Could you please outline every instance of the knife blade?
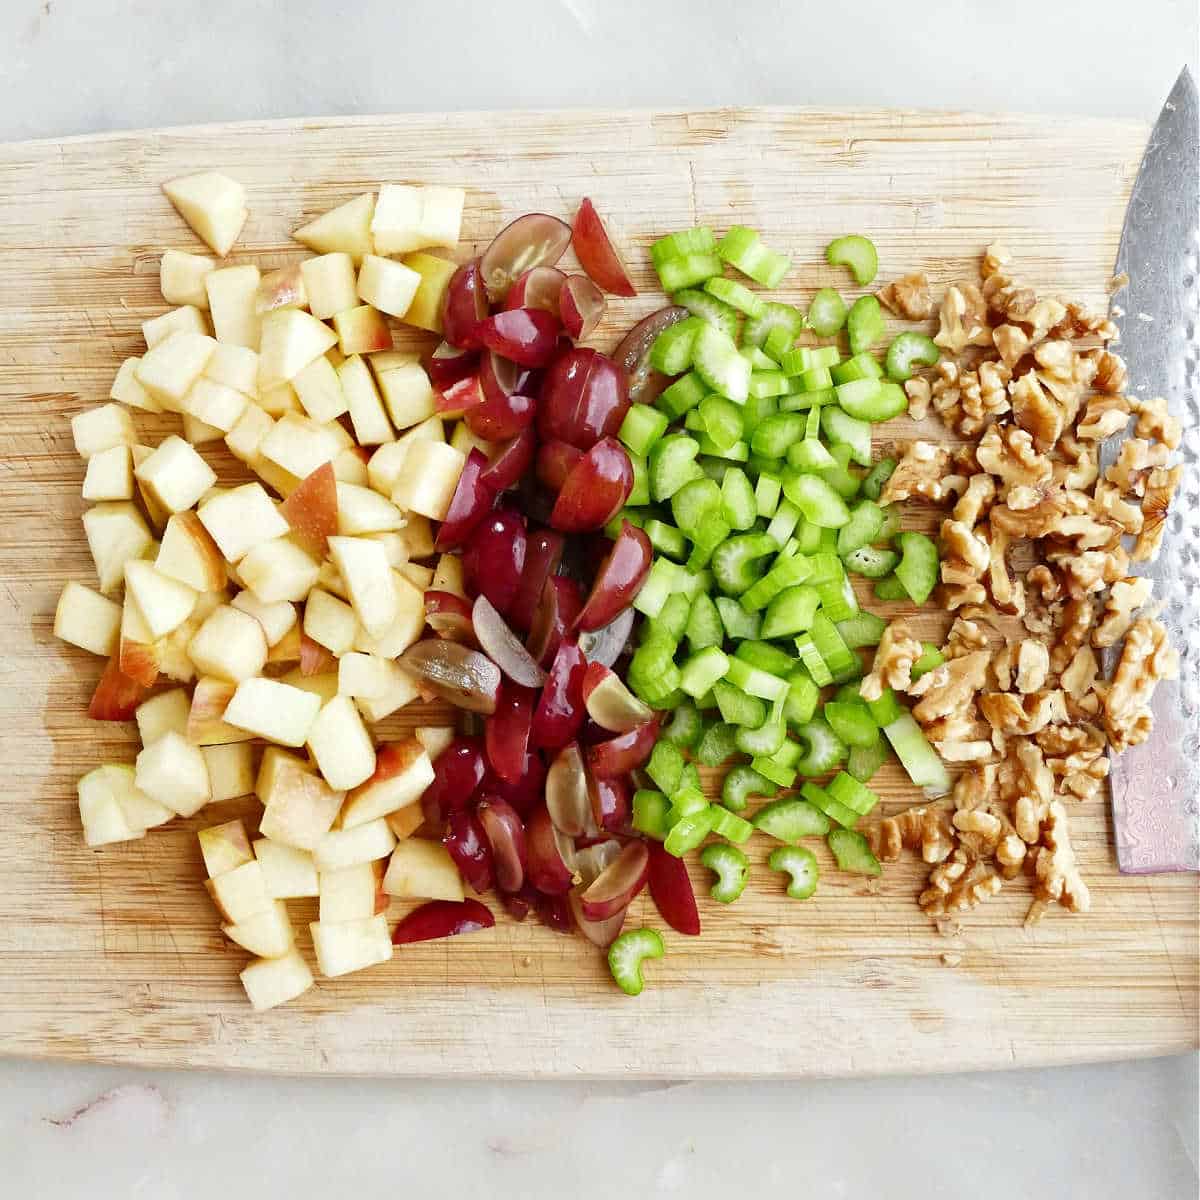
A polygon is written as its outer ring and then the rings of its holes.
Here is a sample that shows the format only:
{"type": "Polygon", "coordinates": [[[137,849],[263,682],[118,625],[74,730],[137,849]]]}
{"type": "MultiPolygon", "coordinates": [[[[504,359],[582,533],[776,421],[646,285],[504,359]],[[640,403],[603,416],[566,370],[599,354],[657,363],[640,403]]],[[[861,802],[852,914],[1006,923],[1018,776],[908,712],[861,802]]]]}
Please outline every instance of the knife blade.
{"type": "MultiPolygon", "coordinates": [[[[1177,80],[1150,135],[1127,208],[1114,274],[1128,273],[1129,283],[1109,312],[1121,332],[1116,349],[1126,361],[1132,394],[1142,397],[1166,396],[1170,412],[1182,422],[1184,475],[1170,511],[1159,557],[1140,570],[1154,579],[1153,598],[1162,605],[1161,619],[1180,655],[1179,680],[1158,684],[1152,704],[1154,727],[1149,740],[1111,759],[1111,794],[1119,869],[1125,874],[1200,870],[1200,472],[1197,465],[1200,442],[1200,113],[1195,82],[1185,66],[1177,80]]],[[[1101,452],[1102,469],[1115,459],[1121,442],[1113,438],[1101,452]]],[[[1104,673],[1110,676],[1118,650],[1107,654],[1104,673]]]]}

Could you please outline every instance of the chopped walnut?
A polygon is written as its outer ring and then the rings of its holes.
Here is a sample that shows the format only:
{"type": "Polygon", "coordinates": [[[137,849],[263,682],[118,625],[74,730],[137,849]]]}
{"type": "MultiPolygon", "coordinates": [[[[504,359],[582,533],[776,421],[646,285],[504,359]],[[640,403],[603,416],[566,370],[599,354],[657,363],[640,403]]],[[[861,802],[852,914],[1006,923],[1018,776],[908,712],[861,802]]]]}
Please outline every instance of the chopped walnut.
{"type": "Polygon", "coordinates": [[[1077,436],[1083,440],[1102,441],[1123,430],[1128,424],[1131,408],[1129,399],[1119,394],[1097,394],[1089,402],[1077,428],[1077,436]]]}
{"type": "Polygon", "coordinates": [[[1076,653],[1060,676],[1061,686],[1068,696],[1077,701],[1082,699],[1091,690],[1099,671],[1099,663],[1091,646],[1084,644],[1076,653]]]}
{"type": "Polygon", "coordinates": [[[989,474],[979,473],[969,477],[966,489],[956,502],[952,515],[954,520],[968,529],[972,529],[991,507],[996,495],[995,482],[989,474]]]}
{"type": "Polygon", "coordinates": [[[1181,441],[1182,433],[1180,421],[1169,413],[1166,400],[1160,397],[1154,399],[1135,401],[1132,409],[1138,415],[1134,430],[1137,437],[1162,444],[1169,450],[1177,450],[1181,441]]]}
{"type": "Polygon", "coordinates": [[[1163,444],[1150,442],[1136,436],[1122,441],[1116,461],[1105,471],[1105,479],[1118,487],[1123,495],[1143,495],[1145,488],[1145,480],[1151,469],[1165,467],[1169,456],[1168,448],[1163,444]]]}
{"type": "Polygon", "coordinates": [[[1118,355],[1106,349],[1099,349],[1091,353],[1096,363],[1096,370],[1093,380],[1093,386],[1099,391],[1107,393],[1121,393],[1127,384],[1127,369],[1124,360],[1118,355]]]}
{"type": "Polygon", "coordinates": [[[981,264],[981,279],[987,280],[1001,272],[1012,260],[1011,252],[1000,242],[993,242],[985,250],[981,264]]]}
{"type": "Polygon", "coordinates": [[[1115,326],[1108,318],[1091,313],[1081,303],[1069,302],[1065,305],[1059,305],[1063,310],[1063,315],[1055,325],[1053,332],[1055,336],[1063,337],[1080,338],[1094,336],[1103,341],[1110,341],[1116,338],[1118,331],[1115,326]]]}
{"type": "Polygon", "coordinates": [[[1009,388],[1014,421],[1032,437],[1034,448],[1040,453],[1046,453],[1059,439],[1067,423],[1068,414],[1063,405],[1043,388],[1038,373],[1031,370],[1014,381],[1009,388]]]}
{"type": "Polygon", "coordinates": [[[882,305],[900,317],[914,321],[926,320],[934,314],[934,305],[928,278],[923,272],[910,274],[888,284],[877,293],[877,298],[882,305]]]}
{"type": "Polygon", "coordinates": [[[982,860],[973,860],[960,846],[948,861],[934,867],[929,879],[929,885],[918,899],[919,906],[930,916],[938,916],[953,912],[968,911],[985,899],[998,893],[1002,887],[1002,881],[991,864],[982,860]]]}
{"type": "Polygon", "coordinates": [[[903,386],[908,400],[908,415],[915,420],[922,420],[927,414],[931,399],[931,387],[929,379],[921,376],[915,376],[905,382],[903,386]]]}
{"type": "Polygon", "coordinates": [[[947,519],[942,522],[941,533],[942,560],[940,569],[942,583],[953,586],[964,587],[978,581],[988,567],[990,560],[990,553],[987,541],[961,522],[947,519]]]}
{"type": "Polygon", "coordinates": [[[1051,550],[1047,553],[1061,568],[1068,593],[1073,597],[1084,596],[1101,590],[1126,575],[1130,556],[1119,543],[1107,550],[1088,550],[1076,555],[1064,554],[1051,550]]]}
{"type": "Polygon", "coordinates": [[[907,690],[911,682],[911,668],[923,652],[922,644],[912,634],[904,622],[898,620],[891,623],[885,630],[876,650],[871,672],[864,678],[859,692],[865,700],[871,701],[881,699],[885,685],[901,692],[907,690]]]}
{"type": "Polygon", "coordinates": [[[1049,603],[1059,598],[1062,592],[1059,582],[1053,571],[1045,564],[1037,564],[1026,574],[1026,583],[1028,587],[1035,589],[1038,597],[1043,603],[1049,603]]]}
{"type": "Polygon", "coordinates": [[[1093,497],[1093,508],[1102,519],[1109,521],[1123,533],[1137,535],[1144,529],[1144,514],[1141,507],[1123,498],[1115,485],[1105,482],[1100,482],[1096,485],[1093,497]]]}
{"type": "Polygon", "coordinates": [[[1032,343],[1028,334],[1017,325],[1005,324],[996,327],[993,332],[994,343],[1003,363],[1010,368],[1015,367],[1018,362],[1028,351],[1032,343]]]}
{"type": "Polygon", "coordinates": [[[1059,674],[1066,668],[1078,650],[1087,640],[1094,617],[1094,607],[1087,595],[1070,598],[1063,607],[1061,615],[1061,627],[1057,641],[1051,652],[1051,670],[1059,674]]]}
{"type": "Polygon", "coordinates": [[[884,818],[866,834],[871,850],[882,863],[898,861],[903,848],[919,852],[924,862],[934,864],[943,861],[951,854],[954,843],[950,815],[944,807],[922,805],[905,810],[891,817],[884,818]]]}
{"type": "Polygon", "coordinates": [[[1048,903],[1058,903],[1071,912],[1087,912],[1090,907],[1089,891],[1081,876],[1070,839],[1067,814],[1061,802],[1056,801],[1050,804],[1047,817],[1042,833],[1041,845],[1035,852],[1033,860],[1035,879],[1034,902],[1026,919],[1026,925],[1039,921],[1048,903]]]}
{"type": "Polygon", "coordinates": [[[1165,529],[1165,524],[1171,502],[1182,477],[1183,467],[1179,465],[1168,469],[1157,468],[1150,471],[1146,483],[1142,506],[1144,517],[1143,527],[1136,539],[1131,557],[1134,562],[1148,562],[1157,559],[1165,529]]]}
{"type": "Polygon", "coordinates": [[[935,502],[941,502],[954,492],[956,479],[962,478],[947,474],[950,458],[948,449],[918,439],[906,447],[901,458],[881,493],[881,503],[887,504],[917,496],[935,502]]]}
{"type": "Polygon", "coordinates": [[[1165,627],[1153,618],[1141,617],[1134,621],[1126,635],[1121,655],[1111,681],[1102,691],[1102,720],[1110,745],[1119,751],[1132,744],[1145,730],[1143,719],[1149,716],[1149,706],[1155,687],[1160,680],[1176,678],[1178,673],[1178,654],[1168,643],[1165,627]]]}
{"type": "Polygon", "coordinates": [[[976,456],[982,469],[1002,480],[1002,496],[1014,485],[1036,485],[1050,479],[1053,472],[1049,460],[1036,451],[1030,433],[1015,426],[1002,427],[991,425],[982,437],[976,450],[976,456]]]}
{"type": "Polygon", "coordinates": [[[990,559],[987,582],[993,604],[1003,612],[1019,616],[1025,611],[1024,585],[1020,579],[1014,580],[1009,573],[1006,557],[1010,541],[1008,533],[997,524],[996,515],[999,510],[995,508],[988,522],[990,559]]]}
{"type": "Polygon", "coordinates": [[[938,346],[954,354],[960,354],[968,346],[990,346],[992,342],[992,331],[987,322],[987,307],[982,292],[975,284],[961,283],[947,288],[939,312],[939,329],[933,340],[938,346]]]}
{"type": "Polygon", "coordinates": [[[1015,831],[1026,844],[1035,844],[1040,836],[1041,826],[1054,795],[1055,779],[1040,746],[1027,738],[1016,738],[1009,743],[1009,752],[998,773],[1000,791],[1012,804],[1015,831]]]}
{"type": "Polygon", "coordinates": [[[960,615],[954,620],[943,648],[944,657],[948,660],[959,658],[967,654],[986,649],[988,644],[988,636],[976,620],[960,615]]]}
{"type": "Polygon", "coordinates": [[[1031,693],[1023,697],[1009,692],[988,692],[979,697],[978,705],[984,717],[994,729],[1006,737],[1018,735],[1027,736],[1035,733],[1049,725],[1066,721],[1068,717],[1064,692],[1058,688],[1031,693]]]}
{"type": "Polygon", "coordinates": [[[1042,642],[1031,639],[1025,639],[1020,643],[1017,655],[1016,690],[1023,694],[1037,692],[1043,688],[1049,671],[1049,651],[1042,642]]]}
{"type": "Polygon", "coordinates": [[[948,661],[924,675],[909,688],[910,694],[921,698],[913,710],[914,718],[923,725],[964,710],[975,695],[985,686],[990,656],[988,650],[981,650],[948,661]]]}
{"type": "Polygon", "coordinates": [[[1094,647],[1104,648],[1113,646],[1125,635],[1132,623],[1136,612],[1147,603],[1153,588],[1152,578],[1141,576],[1121,579],[1114,583],[1105,601],[1101,619],[1092,632],[1091,640],[1094,647]]]}

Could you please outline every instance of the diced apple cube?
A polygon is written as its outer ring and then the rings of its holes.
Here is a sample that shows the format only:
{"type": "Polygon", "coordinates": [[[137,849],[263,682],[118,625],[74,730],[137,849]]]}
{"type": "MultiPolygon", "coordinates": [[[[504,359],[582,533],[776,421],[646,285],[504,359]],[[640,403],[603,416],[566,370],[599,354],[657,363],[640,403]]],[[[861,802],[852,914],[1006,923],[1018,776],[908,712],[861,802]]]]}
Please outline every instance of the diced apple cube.
{"type": "Polygon", "coordinates": [[[137,707],[135,714],[140,740],[147,746],[169,730],[186,738],[191,701],[188,693],[182,688],[175,688],[152,696],[137,707]]]}
{"type": "MultiPolygon", "coordinates": [[[[398,570],[408,562],[407,551],[407,545],[402,528],[400,529],[369,533],[362,535],[383,545],[387,554],[389,562],[394,569],[398,570]]],[[[408,518],[403,518],[407,524],[408,518]]]]}
{"type": "Polygon", "coordinates": [[[402,529],[405,518],[396,506],[370,488],[339,482],[337,486],[338,518],[338,534],[351,536],[376,532],[402,529]]]}
{"type": "Polygon", "coordinates": [[[303,627],[306,636],[338,657],[348,652],[353,646],[358,629],[358,621],[351,606],[322,588],[314,588],[309,594],[305,605],[303,627]]]}
{"type": "Polygon", "coordinates": [[[187,651],[198,671],[206,675],[237,683],[259,674],[266,662],[267,652],[266,637],[261,625],[254,617],[229,605],[223,605],[209,615],[189,643],[187,651]]]}
{"type": "Polygon", "coordinates": [[[383,890],[390,895],[403,898],[461,901],[464,897],[461,877],[446,848],[439,842],[411,837],[396,844],[384,878],[383,890]]]}
{"type": "Polygon", "coordinates": [[[268,273],[261,277],[255,303],[256,311],[260,315],[283,308],[298,308],[303,309],[308,307],[308,298],[300,263],[295,263],[268,273]]]}
{"type": "Polygon", "coordinates": [[[151,564],[141,560],[131,560],[125,564],[125,584],[154,639],[164,637],[184,622],[195,609],[198,594],[196,590],[162,573],[151,564]]]}
{"type": "Polygon", "coordinates": [[[343,252],[335,252],[302,261],[300,267],[308,299],[308,306],[313,316],[324,321],[355,306],[358,302],[354,261],[350,254],[343,252]]]}
{"type": "Polygon", "coordinates": [[[258,355],[256,351],[248,347],[218,342],[206,366],[203,377],[233,389],[253,399],[258,392],[258,355]]]}
{"type": "Polygon", "coordinates": [[[271,312],[262,317],[259,372],[259,388],[263,390],[291,380],[306,366],[315,359],[325,354],[337,341],[337,336],[330,328],[307,312],[288,308],[271,312]]]}
{"type": "Polygon", "coordinates": [[[374,247],[371,231],[371,225],[375,207],[375,193],[365,193],[321,215],[293,232],[292,237],[318,253],[344,252],[350,254],[356,263],[365,255],[373,253],[374,247]]]}
{"type": "Polygon", "coordinates": [[[144,836],[145,830],[130,825],[112,788],[105,767],[101,766],[83,776],[77,783],[78,804],[86,844],[93,847],[131,840],[144,836]]]}
{"type": "Polygon", "coordinates": [[[213,803],[254,793],[256,773],[255,748],[248,742],[201,747],[208,772],[213,803]]]}
{"type": "Polygon", "coordinates": [[[105,774],[110,787],[130,828],[143,831],[160,826],[173,819],[176,815],[170,808],[139,790],[136,785],[134,767],[129,764],[107,764],[100,768],[105,774]]]}
{"type": "Polygon", "coordinates": [[[290,526],[268,494],[259,483],[248,483],[201,503],[196,516],[228,562],[237,563],[256,547],[288,534],[290,526]]]}
{"type": "Polygon", "coordinates": [[[132,357],[123,360],[111,386],[109,395],[111,399],[136,409],[156,413],[161,411],[161,406],[145,389],[138,379],[136,373],[141,361],[141,357],[132,357]]]}
{"type": "MultiPolygon", "coordinates": [[[[268,660],[268,665],[280,665],[300,662],[302,641],[301,631],[298,624],[292,626],[275,645],[269,647],[268,660]]],[[[248,595],[252,593],[242,593],[248,595]]]]}
{"type": "Polygon", "coordinates": [[[343,447],[340,440],[328,425],[316,422],[304,416],[288,413],[281,417],[260,443],[259,452],[298,479],[304,479],[324,463],[332,461],[343,447]]]}
{"type": "Polygon", "coordinates": [[[423,592],[432,586],[434,572],[432,567],[422,564],[411,562],[405,562],[395,569],[420,591],[423,592]]]}
{"type": "Polygon", "coordinates": [[[169,729],[137,755],[135,771],[136,784],[139,789],[185,818],[191,816],[210,801],[211,793],[206,764],[199,748],[169,729]]]}
{"type": "Polygon", "coordinates": [[[319,919],[323,922],[331,922],[366,919],[376,915],[377,899],[380,894],[380,873],[374,863],[362,863],[355,866],[319,873],[319,919]]]}
{"type": "Polygon", "coordinates": [[[268,895],[260,864],[252,859],[239,866],[209,879],[205,885],[214,903],[225,920],[231,923],[243,921],[271,909],[276,902],[268,895]]]}
{"type": "Polygon", "coordinates": [[[196,681],[189,712],[186,736],[191,743],[200,747],[250,741],[254,734],[227,724],[223,719],[225,711],[236,689],[236,685],[224,680],[202,677],[196,681]]]}
{"type": "Polygon", "coordinates": [[[136,433],[131,415],[125,408],[109,403],[76,415],[71,420],[72,433],[76,451],[86,462],[94,455],[118,446],[129,446],[137,442],[136,433]]]}
{"type": "Polygon", "coordinates": [[[464,422],[458,421],[454,426],[449,444],[466,456],[470,454],[472,449],[479,449],[489,460],[496,449],[496,444],[479,437],[470,431],[464,422]]]}
{"type": "Polygon", "coordinates": [[[257,598],[266,603],[303,600],[317,582],[320,569],[318,564],[287,536],[259,543],[238,564],[239,574],[246,587],[253,591],[257,598]]]}
{"type": "Polygon", "coordinates": [[[434,392],[428,376],[415,355],[394,354],[374,355],[371,360],[378,384],[392,422],[397,429],[407,429],[435,415],[434,392]],[[386,358],[386,365],[381,365],[377,360],[386,358]]]}
{"type": "Polygon", "coordinates": [[[346,359],[337,371],[343,394],[347,403],[356,440],[362,446],[392,442],[394,435],[375,382],[366,362],[359,354],[355,353],[346,359]]]}
{"type": "Polygon", "coordinates": [[[367,634],[379,638],[391,627],[398,614],[398,597],[393,573],[384,550],[378,543],[359,538],[337,536],[328,538],[330,556],[345,581],[354,611],[367,634]]]}
{"type": "Polygon", "coordinates": [[[90,501],[119,501],[132,499],[134,490],[131,453],[128,444],[119,444],[92,455],[88,460],[82,492],[83,499],[90,501]]]}
{"type": "Polygon", "coordinates": [[[432,763],[422,745],[414,738],[407,738],[384,745],[378,750],[373,775],[349,792],[339,821],[343,829],[350,829],[374,820],[418,801],[434,778],[432,763]]]}
{"type": "Polygon", "coordinates": [[[390,680],[387,660],[371,655],[355,652],[347,652],[339,657],[338,670],[338,695],[360,698],[379,699],[387,692],[390,680]]]}
{"type": "Polygon", "coordinates": [[[197,235],[221,258],[228,254],[241,230],[248,214],[244,189],[238,182],[218,172],[208,171],[177,178],[162,184],[163,191],[179,213],[197,235]]]}
{"type": "Polygon", "coordinates": [[[261,865],[268,894],[274,899],[285,899],[315,896],[319,894],[318,874],[310,852],[260,837],[253,845],[254,852],[261,865]]]}
{"type": "Polygon", "coordinates": [[[224,722],[284,746],[303,746],[321,706],[318,698],[281,682],[260,677],[241,681],[224,713],[224,722]]]}
{"type": "Polygon", "coordinates": [[[291,383],[284,383],[273,387],[260,390],[258,403],[262,409],[275,419],[289,413],[303,414],[304,410],[296,391],[291,383]]]}
{"type": "Polygon", "coordinates": [[[207,875],[211,880],[255,860],[244,824],[240,818],[198,831],[197,836],[207,875]]]}
{"type": "Polygon", "coordinates": [[[140,559],[151,548],[154,540],[141,515],[133,504],[128,502],[103,502],[84,513],[82,520],[89,547],[98,575],[100,590],[108,594],[121,586],[124,576],[125,564],[140,559]]]}
{"type": "Polygon", "coordinates": [[[360,354],[390,350],[393,344],[391,331],[383,314],[369,304],[359,304],[333,315],[333,324],[339,339],[339,350],[347,357],[360,354]]]}
{"type": "Polygon", "coordinates": [[[371,232],[376,249],[380,255],[405,253],[427,244],[422,239],[422,188],[410,185],[385,184],[380,189],[371,223],[371,232]]]}
{"type": "Polygon", "coordinates": [[[210,334],[209,327],[206,319],[198,307],[192,304],[185,304],[142,323],[141,329],[147,348],[152,348],[172,335],[181,332],[204,335],[210,334]]]}
{"type": "Polygon", "coordinates": [[[199,592],[215,592],[226,585],[226,563],[216,543],[193,510],[174,513],[167,522],[154,566],[162,573],[185,584],[199,592]]]}
{"type": "Polygon", "coordinates": [[[363,920],[328,923],[318,921],[310,924],[310,930],[320,972],[326,977],[338,977],[391,960],[393,950],[386,916],[381,914],[363,920]]]}
{"type": "Polygon", "coordinates": [[[422,252],[406,255],[402,264],[420,276],[420,283],[404,316],[405,323],[436,333],[442,333],[442,314],[445,296],[450,281],[457,268],[456,263],[422,252]]]}
{"type": "Polygon", "coordinates": [[[257,458],[262,440],[274,425],[273,419],[257,403],[250,403],[234,427],[225,438],[226,444],[234,456],[247,465],[257,458]]]}
{"type": "Polygon", "coordinates": [[[274,649],[297,624],[297,614],[295,606],[291,602],[281,601],[268,604],[262,601],[250,591],[241,591],[231,602],[234,607],[247,613],[257,619],[262,627],[269,647],[274,649]]]}
{"type": "Polygon", "coordinates": [[[189,413],[184,413],[182,417],[183,439],[193,446],[197,446],[221,440],[225,431],[195,417],[189,413]]]}
{"type": "Polygon", "coordinates": [[[419,692],[411,676],[407,675],[396,663],[382,659],[387,669],[387,687],[378,697],[358,697],[356,701],[360,710],[368,721],[379,722],[419,697],[419,692]]]}
{"type": "Polygon", "coordinates": [[[110,656],[117,650],[121,616],[121,605],[83,585],[70,581],[64,586],[56,609],[53,632],[60,639],[101,656],[110,656]]]}
{"type": "Polygon", "coordinates": [[[408,806],[388,815],[385,819],[398,842],[409,838],[424,822],[424,815],[420,806],[408,806]]]}
{"type": "Polygon", "coordinates": [[[380,311],[398,318],[406,313],[421,283],[421,276],[399,262],[369,254],[363,260],[357,279],[357,295],[362,301],[380,311]]]}
{"type": "Polygon", "coordinates": [[[166,250],[160,261],[160,292],[167,303],[174,305],[192,305],[200,309],[207,309],[208,299],[204,284],[205,277],[216,268],[216,261],[208,256],[192,254],[175,250],[166,250]]]}
{"type": "Polygon", "coordinates": [[[456,735],[454,728],[447,726],[423,726],[415,728],[414,735],[424,748],[431,761],[436,759],[453,741],[456,735]]]}
{"type": "Polygon", "coordinates": [[[213,338],[197,333],[181,332],[172,335],[156,345],[141,358],[135,372],[138,382],[161,407],[169,411],[181,411],[188,391],[204,371],[217,343],[213,338]]]}
{"type": "Polygon", "coordinates": [[[331,829],[344,797],[342,793],[335,792],[318,776],[291,764],[285,764],[279,770],[277,783],[268,794],[260,827],[261,834],[275,842],[308,851],[314,851],[331,829]]]}
{"type": "Polygon", "coordinates": [[[240,979],[255,1012],[263,1012],[296,998],[312,987],[314,980],[310,970],[298,952],[294,950],[280,958],[257,960],[241,972],[240,979]]]}
{"type": "Polygon", "coordinates": [[[185,430],[189,416],[194,421],[202,422],[216,432],[214,437],[207,437],[203,440],[215,440],[227,434],[234,428],[250,402],[247,395],[233,388],[202,376],[193,386],[185,399],[185,430]]]}
{"type": "Polygon", "coordinates": [[[371,456],[368,462],[368,478],[370,486],[382,495],[390,497],[403,471],[403,465],[409,450],[416,440],[445,441],[442,421],[436,417],[430,417],[411,428],[397,439],[381,445],[371,456]]]}
{"type": "Polygon", "coordinates": [[[158,501],[170,512],[180,512],[193,506],[217,481],[216,474],[194,448],[178,436],[170,435],[161,442],[157,449],[136,468],[137,478],[150,489],[158,501]]]}
{"type": "Polygon", "coordinates": [[[466,598],[462,559],[460,555],[448,554],[443,554],[439,556],[431,585],[433,589],[447,592],[466,598]]]}
{"type": "MultiPolygon", "coordinates": [[[[377,637],[372,637],[361,625],[355,639],[354,649],[388,659],[397,657],[420,637],[425,624],[424,587],[415,585],[399,571],[393,571],[392,575],[396,600],[396,612],[392,623],[384,633],[377,637]]],[[[404,571],[411,569],[416,564],[405,564],[404,571]]]]}
{"type": "Polygon", "coordinates": [[[464,455],[445,443],[419,440],[410,447],[402,472],[392,495],[392,500],[399,508],[413,511],[435,520],[444,520],[466,460],[464,455]]]}
{"type": "Polygon", "coordinates": [[[371,777],[376,767],[376,756],[373,743],[364,726],[358,710],[351,698],[339,695],[323,706],[309,731],[307,742],[309,750],[326,781],[336,790],[344,791],[355,787],[371,777]]]}
{"type": "Polygon", "coordinates": [[[261,332],[261,318],[256,306],[261,276],[257,266],[245,264],[218,269],[208,275],[205,282],[215,337],[219,342],[258,350],[261,332]]]}
{"type": "Polygon", "coordinates": [[[266,746],[263,751],[256,778],[255,792],[264,806],[268,805],[277,792],[290,779],[291,771],[300,771],[311,777],[316,777],[315,769],[306,757],[302,757],[278,746],[266,746]]]}
{"type": "Polygon", "coordinates": [[[334,420],[348,410],[348,405],[337,372],[326,357],[319,357],[298,373],[293,381],[293,387],[304,409],[313,420],[323,424],[334,420]]]}
{"type": "Polygon", "coordinates": [[[460,188],[434,185],[424,185],[422,199],[421,231],[424,239],[423,246],[452,249],[457,246],[461,233],[462,216],[465,200],[465,190],[460,188]]]}
{"type": "Polygon", "coordinates": [[[319,873],[387,858],[396,843],[384,820],[380,819],[347,830],[335,829],[325,834],[314,850],[314,857],[319,873]]]}
{"type": "Polygon", "coordinates": [[[411,560],[427,558],[433,554],[435,549],[434,535],[429,519],[422,515],[410,511],[406,515],[406,525],[401,532],[405,542],[407,560],[411,560]]]}
{"type": "Polygon", "coordinates": [[[221,929],[228,938],[252,953],[266,959],[279,959],[294,948],[294,934],[285,904],[277,900],[266,910],[235,924],[224,924],[221,929]]]}
{"type": "Polygon", "coordinates": [[[333,460],[332,464],[335,480],[339,482],[352,484],[359,487],[367,487],[368,477],[364,449],[359,446],[342,450],[333,460]]]}

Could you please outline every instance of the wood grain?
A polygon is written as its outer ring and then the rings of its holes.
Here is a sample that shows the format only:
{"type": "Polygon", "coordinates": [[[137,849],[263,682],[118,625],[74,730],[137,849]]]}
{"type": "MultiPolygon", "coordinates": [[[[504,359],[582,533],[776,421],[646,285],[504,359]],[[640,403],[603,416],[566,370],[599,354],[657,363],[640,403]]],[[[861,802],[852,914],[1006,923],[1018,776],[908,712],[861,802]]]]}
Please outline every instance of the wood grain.
{"type": "MultiPolygon", "coordinates": [[[[534,208],[568,215],[584,193],[615,218],[644,295],[614,307],[598,345],[658,305],[645,250],[655,235],[696,222],[752,224],[794,259],[788,287],[846,284],[821,261],[829,238],[854,229],[873,235],[887,276],[922,267],[939,283],[972,274],[984,244],[1002,234],[1029,280],[1102,305],[1123,212],[1145,136],[1142,125],[957,114],[725,110],[706,112],[474,114],[216,126],[0,147],[0,615],[0,763],[0,1049],[9,1054],[280,1071],[428,1075],[655,1076],[877,1073],[1074,1061],[1179,1051],[1197,1042],[1196,877],[1123,878],[1116,872],[1105,803],[1080,806],[1073,823],[1095,910],[1086,920],[1053,912],[1034,930],[1020,926],[1028,898],[1018,884],[963,921],[962,935],[948,942],[931,929],[912,902],[923,872],[912,863],[890,868],[877,888],[827,869],[815,900],[789,903],[757,847],[752,884],[729,911],[705,904],[703,938],[668,937],[669,951],[640,1000],[628,1001],[607,983],[601,957],[581,941],[501,920],[493,934],[403,949],[389,966],[318,986],[298,1003],[255,1018],[236,981],[246,956],[223,940],[202,886],[195,828],[255,809],[250,801],[227,803],[130,844],[88,851],[80,840],[73,781],[100,758],[133,756],[133,729],[89,723],[83,711],[102,664],[50,637],[53,608],[64,578],[94,582],[79,519],[82,467],[72,453],[68,417],[104,397],[120,358],[140,350],[139,322],[161,310],[156,261],[162,247],[198,248],[158,190],[162,179],[204,167],[223,168],[247,184],[252,213],[233,258],[279,265],[302,255],[287,233],[311,216],[384,180],[444,181],[469,187],[463,254],[485,243],[504,220],[534,208]],[[957,969],[941,965],[944,950],[963,954],[957,969]]],[[[913,798],[894,772],[883,787],[891,808],[913,798]]],[[[231,459],[212,456],[224,478],[237,478],[231,459]]],[[[630,921],[657,921],[643,898],[630,921]]],[[[429,719],[406,710],[393,728],[429,719]]],[[[295,903],[298,927],[316,914],[295,903]]]]}

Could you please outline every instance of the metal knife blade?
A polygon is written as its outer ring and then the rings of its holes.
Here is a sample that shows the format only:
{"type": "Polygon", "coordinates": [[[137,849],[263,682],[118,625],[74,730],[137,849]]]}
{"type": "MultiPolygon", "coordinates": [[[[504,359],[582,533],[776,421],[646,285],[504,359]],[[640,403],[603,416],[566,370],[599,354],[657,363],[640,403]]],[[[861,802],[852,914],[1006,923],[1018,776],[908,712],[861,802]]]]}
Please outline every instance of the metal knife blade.
{"type": "MultiPolygon", "coordinates": [[[[1170,411],[1182,421],[1184,476],[1170,510],[1159,558],[1141,570],[1154,578],[1153,597],[1163,606],[1161,618],[1181,656],[1179,681],[1160,683],[1153,699],[1154,731],[1147,742],[1111,759],[1112,803],[1119,868],[1124,874],[1200,870],[1200,466],[1200,113],[1195,82],[1185,66],[1152,130],[1128,205],[1114,273],[1128,272],[1130,284],[1118,296],[1110,314],[1122,332],[1116,349],[1126,361],[1132,394],[1143,397],[1166,396],[1170,411]]],[[[1102,468],[1115,459],[1120,443],[1114,438],[1101,453],[1102,468]]],[[[1104,665],[1111,674],[1114,651],[1104,665]]]]}

